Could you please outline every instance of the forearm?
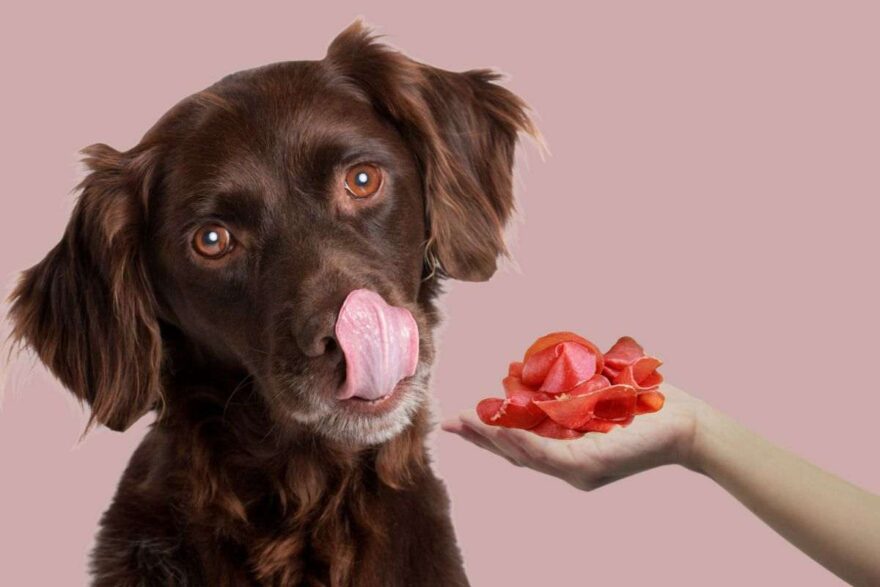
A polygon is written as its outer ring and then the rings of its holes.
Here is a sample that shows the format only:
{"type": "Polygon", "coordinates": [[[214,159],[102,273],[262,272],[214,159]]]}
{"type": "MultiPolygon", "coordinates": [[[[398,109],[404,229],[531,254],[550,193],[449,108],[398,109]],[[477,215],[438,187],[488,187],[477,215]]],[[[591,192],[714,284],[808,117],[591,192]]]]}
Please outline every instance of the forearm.
{"type": "Polygon", "coordinates": [[[830,474],[765,440],[716,410],[708,407],[699,415],[691,459],[688,466],[710,477],[796,547],[843,579],[855,585],[876,585],[880,580],[880,498],[830,474]]]}

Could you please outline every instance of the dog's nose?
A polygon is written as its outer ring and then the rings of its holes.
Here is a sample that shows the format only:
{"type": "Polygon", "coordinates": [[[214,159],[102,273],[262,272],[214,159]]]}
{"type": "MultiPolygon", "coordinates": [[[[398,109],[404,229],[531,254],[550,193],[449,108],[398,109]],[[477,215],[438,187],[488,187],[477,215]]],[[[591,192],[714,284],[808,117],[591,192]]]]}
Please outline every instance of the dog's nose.
{"type": "Polygon", "coordinates": [[[315,357],[334,352],[338,347],[334,332],[336,316],[329,313],[322,313],[311,316],[303,322],[296,332],[296,341],[301,351],[308,357],[315,357]]]}

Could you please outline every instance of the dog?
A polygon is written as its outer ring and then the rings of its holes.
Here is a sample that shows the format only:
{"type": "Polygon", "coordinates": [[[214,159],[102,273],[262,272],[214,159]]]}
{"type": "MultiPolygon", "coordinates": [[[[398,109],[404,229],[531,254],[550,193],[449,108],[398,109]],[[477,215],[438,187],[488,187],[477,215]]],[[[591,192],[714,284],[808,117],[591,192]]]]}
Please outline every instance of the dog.
{"type": "Polygon", "coordinates": [[[513,163],[520,132],[542,141],[527,103],[497,82],[501,75],[490,68],[451,72],[406,57],[358,18],[333,40],[322,60],[281,62],[234,73],[176,104],[127,152],[99,143],[81,150],[87,171],[63,238],[41,261],[21,274],[9,298],[12,342],[20,349],[30,347],[67,389],[90,407],[90,424],[122,431],[150,411],[156,418],[124,472],[111,505],[102,516],[89,566],[94,585],[297,585],[457,586],[469,584],[451,523],[446,488],[432,471],[424,440],[434,425],[428,387],[435,350],[432,334],[440,320],[436,304],[445,280],[486,281],[506,252],[504,229],[514,211],[513,163]]]}

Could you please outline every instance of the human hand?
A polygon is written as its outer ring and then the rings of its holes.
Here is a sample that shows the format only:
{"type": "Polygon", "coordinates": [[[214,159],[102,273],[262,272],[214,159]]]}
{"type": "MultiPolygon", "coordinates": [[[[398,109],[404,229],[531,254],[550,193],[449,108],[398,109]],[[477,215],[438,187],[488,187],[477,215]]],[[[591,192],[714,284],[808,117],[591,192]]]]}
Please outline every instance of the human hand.
{"type": "Polygon", "coordinates": [[[692,450],[699,416],[708,406],[702,401],[664,382],[659,388],[666,398],[665,405],[659,412],[637,416],[631,424],[625,427],[616,427],[607,433],[592,432],[574,440],[561,440],[546,438],[525,430],[484,425],[474,409],[462,411],[458,417],[442,422],[442,429],[456,434],[469,441],[506,459],[517,466],[524,466],[559,478],[582,490],[591,490],[635,473],[662,465],[676,463],[692,468],[692,450]]]}

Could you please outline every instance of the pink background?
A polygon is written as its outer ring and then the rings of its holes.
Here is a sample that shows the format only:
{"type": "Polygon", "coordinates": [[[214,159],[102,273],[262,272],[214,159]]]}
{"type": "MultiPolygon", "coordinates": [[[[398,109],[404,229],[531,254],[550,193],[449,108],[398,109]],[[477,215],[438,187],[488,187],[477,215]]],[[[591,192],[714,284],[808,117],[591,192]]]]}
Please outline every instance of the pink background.
{"type": "MultiPolygon", "coordinates": [[[[622,334],[632,334],[665,360],[667,380],[705,399],[767,437],[857,484],[878,491],[876,416],[880,403],[874,369],[880,349],[877,281],[880,108],[877,61],[880,50],[877,4],[866,2],[675,2],[588,3],[578,8],[539,3],[443,3],[415,10],[413,3],[235,7],[124,7],[116,3],[74,9],[70,3],[4,10],[0,33],[3,91],[0,121],[4,183],[0,215],[0,272],[7,293],[17,272],[40,260],[60,237],[72,206],[72,188],[79,178],[76,150],[97,141],[125,150],[173,103],[234,71],[276,61],[321,58],[330,40],[359,14],[409,56],[452,71],[491,65],[510,75],[505,84],[532,104],[552,154],[544,162],[529,141],[519,152],[516,184],[522,213],[511,234],[516,259],[486,284],[453,283],[444,301],[447,317],[433,386],[445,416],[498,392],[505,367],[537,336],[553,329],[574,329],[605,347],[622,334]]],[[[448,434],[432,436],[436,466],[448,485],[460,543],[473,585],[587,584],[839,584],[833,576],[789,545],[710,481],[678,467],[665,467],[586,493],[506,462],[448,434]]],[[[146,418],[124,436],[101,429],[77,443],[86,416],[42,367],[19,363],[11,369],[0,418],[0,585],[73,585],[85,583],[85,564],[100,513],[107,506],[124,465],[146,428],[146,418]]]]}

